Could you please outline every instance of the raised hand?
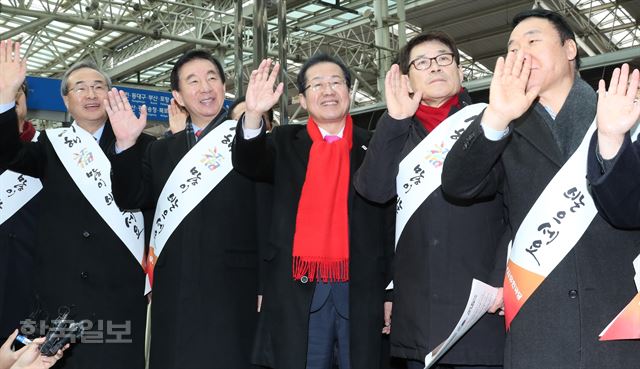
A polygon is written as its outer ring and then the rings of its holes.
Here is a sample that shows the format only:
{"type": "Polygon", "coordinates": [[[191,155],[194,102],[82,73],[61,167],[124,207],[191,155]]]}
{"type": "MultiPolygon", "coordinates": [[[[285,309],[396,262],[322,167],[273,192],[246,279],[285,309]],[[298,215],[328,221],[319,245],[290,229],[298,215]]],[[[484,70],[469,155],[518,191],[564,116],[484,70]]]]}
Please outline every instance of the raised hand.
{"type": "Polygon", "coordinates": [[[536,86],[527,91],[527,84],[531,71],[531,57],[521,51],[516,52],[509,52],[505,60],[503,57],[498,58],[490,87],[490,92],[489,105],[484,114],[482,119],[482,123],[496,130],[504,130],[512,120],[516,119],[526,112],[538,95],[540,88],[536,86]]]}
{"type": "Polygon", "coordinates": [[[421,92],[414,93],[413,97],[410,96],[409,87],[409,80],[407,76],[400,73],[399,65],[394,64],[387,73],[385,79],[385,96],[388,112],[391,117],[397,120],[400,120],[412,117],[418,109],[422,96],[421,92]]]}
{"type": "Polygon", "coordinates": [[[26,58],[20,58],[20,43],[9,40],[2,40],[0,43],[0,104],[6,104],[14,101],[17,93],[26,76],[26,58]]]}
{"type": "Polygon", "coordinates": [[[187,120],[188,114],[184,108],[183,108],[172,98],[168,107],[169,125],[170,131],[174,134],[185,129],[187,120]]]}
{"type": "Polygon", "coordinates": [[[116,138],[116,145],[119,150],[125,150],[133,146],[145,127],[147,118],[147,110],[144,104],[140,110],[140,118],[136,117],[129,103],[125,93],[114,88],[108,92],[108,97],[104,102],[109,119],[116,138]]]}
{"type": "Polygon", "coordinates": [[[274,90],[274,87],[280,67],[279,63],[275,63],[270,73],[272,63],[272,59],[266,59],[261,62],[257,70],[252,71],[246,93],[246,100],[245,127],[254,129],[259,128],[262,115],[274,106],[278,101],[284,89],[284,85],[281,81],[274,90]]]}
{"type": "Polygon", "coordinates": [[[630,73],[628,64],[624,64],[621,69],[616,68],[613,73],[607,91],[604,79],[599,80],[597,112],[598,142],[598,146],[601,156],[605,159],[611,159],[617,154],[624,140],[624,136],[635,124],[640,118],[640,104],[638,101],[638,89],[640,81],[640,71],[637,69],[630,73]]]}

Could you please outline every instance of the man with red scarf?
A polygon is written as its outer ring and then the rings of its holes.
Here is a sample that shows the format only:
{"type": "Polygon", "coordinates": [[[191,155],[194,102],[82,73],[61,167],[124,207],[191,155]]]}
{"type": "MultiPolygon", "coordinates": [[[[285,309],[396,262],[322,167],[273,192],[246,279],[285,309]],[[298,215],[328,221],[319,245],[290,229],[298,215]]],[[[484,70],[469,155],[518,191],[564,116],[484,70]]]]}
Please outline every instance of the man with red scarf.
{"type": "MultiPolygon", "coordinates": [[[[502,201],[498,196],[475,202],[454,202],[447,198],[438,186],[417,208],[404,227],[396,246],[393,281],[393,309],[386,309],[387,332],[391,332],[391,355],[407,360],[408,369],[423,369],[425,355],[447,338],[455,326],[465,308],[473,277],[495,286],[501,285],[507,249],[498,246],[505,227],[502,210],[502,201]]],[[[445,33],[434,31],[416,36],[400,51],[399,66],[394,64],[386,76],[385,87],[387,111],[380,119],[363,163],[355,177],[354,185],[358,191],[371,201],[385,202],[397,195],[396,182],[400,162],[446,118],[471,103],[470,97],[461,86],[463,75],[460,65],[460,56],[453,40],[445,33]]],[[[486,315],[435,365],[439,368],[481,368],[502,366],[504,338],[504,319],[498,315],[486,315]]]]}
{"type": "Polygon", "coordinates": [[[363,159],[370,134],[355,126],[349,114],[351,77],[345,65],[337,59],[325,54],[318,54],[309,59],[302,67],[297,78],[301,106],[310,113],[307,125],[290,125],[277,127],[267,136],[261,116],[277,102],[283,88],[282,83],[274,87],[279,68],[277,63],[270,74],[271,60],[266,60],[252,73],[246,96],[246,113],[239,121],[233,149],[234,168],[253,179],[272,182],[274,201],[269,247],[265,254],[267,266],[263,300],[253,358],[255,364],[277,369],[329,369],[335,359],[341,369],[357,368],[378,369],[382,364],[382,339],[384,288],[389,281],[388,270],[393,247],[392,232],[393,204],[377,205],[367,201],[354,190],[351,179],[363,159]]]}

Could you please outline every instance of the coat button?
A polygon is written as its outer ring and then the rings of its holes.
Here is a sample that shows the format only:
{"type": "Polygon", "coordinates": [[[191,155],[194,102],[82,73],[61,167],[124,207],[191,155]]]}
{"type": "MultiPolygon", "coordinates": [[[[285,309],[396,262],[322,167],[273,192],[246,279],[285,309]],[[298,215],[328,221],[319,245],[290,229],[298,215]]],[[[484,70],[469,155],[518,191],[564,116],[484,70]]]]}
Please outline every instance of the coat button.
{"type": "Polygon", "coordinates": [[[306,284],[308,282],[308,278],[305,274],[305,276],[303,276],[300,278],[300,282],[304,284],[306,284]]]}
{"type": "Polygon", "coordinates": [[[90,237],[90,233],[88,231],[84,231],[82,234],[84,238],[88,238],[90,237]]]}
{"type": "Polygon", "coordinates": [[[578,297],[578,293],[577,290],[572,290],[574,289],[570,290],[569,290],[568,294],[569,298],[574,299],[578,297]]]}
{"type": "Polygon", "coordinates": [[[82,279],[86,279],[84,280],[88,279],[88,272],[84,271],[80,273],[81,280],[82,279]]]}
{"type": "Polygon", "coordinates": [[[10,239],[14,239],[16,237],[14,233],[8,233],[8,238],[10,239]]]}

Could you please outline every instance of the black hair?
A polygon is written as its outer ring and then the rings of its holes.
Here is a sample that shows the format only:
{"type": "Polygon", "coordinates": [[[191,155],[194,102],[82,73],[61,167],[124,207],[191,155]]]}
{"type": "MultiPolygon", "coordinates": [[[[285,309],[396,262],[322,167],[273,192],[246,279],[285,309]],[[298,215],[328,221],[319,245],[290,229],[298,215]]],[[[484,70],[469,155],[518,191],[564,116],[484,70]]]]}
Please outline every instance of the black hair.
{"type": "Polygon", "coordinates": [[[345,64],[341,60],[336,57],[329,55],[325,53],[319,53],[314,55],[305,62],[298,73],[296,82],[299,93],[304,94],[306,89],[307,80],[306,79],[306,73],[309,68],[317,64],[322,63],[332,63],[338,65],[342,71],[348,88],[351,89],[351,75],[345,64]]]}
{"type": "MultiPolygon", "coordinates": [[[[526,10],[515,15],[512,21],[512,27],[515,28],[519,23],[528,18],[532,17],[545,19],[552,23],[554,27],[559,34],[562,46],[567,40],[571,40],[577,45],[574,31],[564,17],[558,13],[546,9],[536,8],[537,9],[526,10]]],[[[578,50],[574,59],[576,70],[580,68],[581,62],[578,50]]]]}
{"type": "Polygon", "coordinates": [[[171,89],[179,92],[179,72],[183,65],[193,60],[200,59],[207,60],[214,64],[218,70],[223,85],[226,81],[226,77],[222,65],[212,54],[209,50],[203,49],[194,49],[186,52],[177,60],[171,72],[170,79],[171,89]]]}
{"type": "Polygon", "coordinates": [[[428,32],[422,33],[412,39],[399,51],[398,62],[402,74],[408,74],[411,62],[410,55],[413,48],[425,42],[434,41],[440,42],[448,47],[454,55],[454,59],[457,65],[460,65],[460,54],[454,41],[447,33],[440,31],[432,31],[428,32]]]}

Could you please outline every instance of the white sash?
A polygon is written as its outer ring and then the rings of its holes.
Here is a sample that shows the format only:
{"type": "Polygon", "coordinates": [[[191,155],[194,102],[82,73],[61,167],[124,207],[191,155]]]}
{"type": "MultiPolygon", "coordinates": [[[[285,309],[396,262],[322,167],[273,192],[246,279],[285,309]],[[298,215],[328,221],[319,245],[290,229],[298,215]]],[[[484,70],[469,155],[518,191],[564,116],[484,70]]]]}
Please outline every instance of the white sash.
{"type": "Polygon", "coordinates": [[[486,108],[487,104],[479,103],[467,106],[449,117],[442,122],[419,143],[400,163],[396,183],[397,197],[395,239],[396,246],[403,230],[410,218],[418,208],[441,184],[441,177],[444,160],[452,147],[471,122],[486,108]]]}
{"type": "MultiPolygon", "coordinates": [[[[27,203],[42,189],[42,185],[39,179],[8,170],[0,175],[0,225],[10,218],[27,203]]],[[[39,135],[39,132],[36,132],[31,142],[36,142],[39,135]]]]}
{"type": "MultiPolygon", "coordinates": [[[[147,277],[153,273],[153,268],[167,241],[172,234],[182,221],[233,169],[231,158],[231,145],[234,138],[237,122],[233,120],[227,120],[211,131],[193,147],[180,161],[167,180],[159,197],[154,216],[148,260],[148,269],[147,277]]],[[[146,286],[146,293],[150,292],[151,282],[148,278],[146,286]]]]}
{"type": "MultiPolygon", "coordinates": [[[[449,117],[442,122],[432,131],[400,162],[396,183],[397,200],[396,209],[395,244],[396,249],[401,234],[409,220],[418,208],[441,184],[441,175],[445,158],[457,140],[472,121],[486,108],[487,104],[479,103],[467,106],[449,117]]],[[[393,289],[393,280],[386,288],[393,289]]]]}
{"type": "Polygon", "coordinates": [[[528,212],[516,233],[510,252],[505,278],[505,299],[507,328],[520,309],[535,290],[573,248],[588,228],[597,213],[594,202],[588,190],[586,178],[588,149],[591,137],[596,128],[595,119],[576,151],[555,175],[528,212]]]}
{"type": "Polygon", "coordinates": [[[112,194],[110,177],[111,165],[108,159],[92,135],[74,123],[69,128],[47,129],[47,135],[56,153],[74,182],[88,201],[126,246],[142,266],[144,251],[144,224],[142,212],[121,211],[116,205],[112,194]]]}

